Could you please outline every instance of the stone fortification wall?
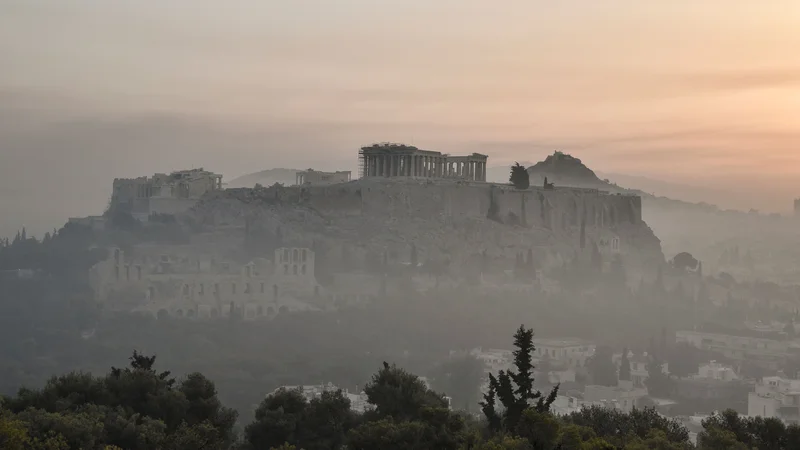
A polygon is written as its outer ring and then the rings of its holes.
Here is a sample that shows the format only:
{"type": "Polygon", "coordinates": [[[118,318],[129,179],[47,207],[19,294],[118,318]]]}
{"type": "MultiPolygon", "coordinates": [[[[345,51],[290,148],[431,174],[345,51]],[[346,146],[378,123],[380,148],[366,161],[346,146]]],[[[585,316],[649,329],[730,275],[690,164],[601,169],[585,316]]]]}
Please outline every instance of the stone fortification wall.
{"type": "Polygon", "coordinates": [[[227,191],[235,197],[256,198],[266,203],[301,204],[324,215],[365,215],[386,217],[455,220],[471,218],[489,218],[505,224],[544,228],[555,232],[579,228],[583,221],[587,227],[602,228],[642,224],[641,198],[637,196],[611,195],[590,189],[560,188],[549,190],[534,188],[522,191],[509,186],[484,183],[440,182],[407,180],[360,180],[360,181],[328,186],[285,187],[278,185],[257,190],[240,189],[227,191]]]}
{"type": "Polygon", "coordinates": [[[495,261],[494,266],[511,270],[517,255],[533,250],[537,258],[545,267],[558,266],[578,256],[589,258],[593,248],[598,247],[607,262],[621,255],[627,266],[639,269],[663,261],[660,242],[641,218],[641,201],[638,197],[606,194],[595,190],[562,188],[547,190],[536,188],[520,191],[508,186],[494,184],[406,179],[372,178],[328,186],[276,186],[253,189],[233,189],[207,195],[191,213],[194,222],[239,236],[248,221],[253,228],[277,233],[279,227],[285,240],[324,247],[329,259],[362,261],[353,267],[367,267],[367,255],[380,257],[388,252],[390,259],[408,263],[412,243],[416,248],[420,261],[449,260],[454,273],[468,273],[464,267],[478,266],[483,253],[495,261]],[[586,245],[581,249],[582,233],[586,245]],[[349,257],[343,256],[345,246],[349,257]]]}
{"type": "Polygon", "coordinates": [[[463,218],[491,218],[502,223],[544,228],[556,231],[579,227],[584,220],[587,227],[609,228],[622,224],[641,224],[641,198],[636,196],[610,195],[593,190],[564,188],[549,190],[536,188],[520,191],[507,186],[482,183],[422,182],[366,181],[326,187],[315,187],[298,189],[284,195],[285,200],[301,202],[320,212],[357,215],[365,214],[394,217],[440,218],[457,220],[463,218]]]}

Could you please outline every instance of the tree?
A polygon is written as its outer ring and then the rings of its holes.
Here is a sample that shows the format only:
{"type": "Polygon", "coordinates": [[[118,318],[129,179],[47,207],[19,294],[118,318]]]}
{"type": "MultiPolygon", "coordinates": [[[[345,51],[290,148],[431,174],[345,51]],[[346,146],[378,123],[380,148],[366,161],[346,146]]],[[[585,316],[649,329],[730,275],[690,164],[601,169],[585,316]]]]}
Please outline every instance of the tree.
{"type": "Polygon", "coordinates": [[[296,444],[300,441],[300,426],[307,403],[299,390],[289,390],[281,389],[266,397],[256,409],[254,422],[246,426],[244,432],[247,441],[255,448],[264,448],[277,447],[285,443],[296,444]]]}
{"type": "Polygon", "coordinates": [[[654,396],[661,396],[666,397],[672,394],[672,380],[668,374],[664,373],[662,366],[663,362],[660,358],[655,355],[649,355],[649,360],[646,364],[648,373],[648,377],[645,381],[645,385],[646,385],[650,394],[654,396]]]}
{"type": "Polygon", "coordinates": [[[312,399],[305,408],[300,428],[301,432],[300,445],[302,449],[311,450],[340,449],[345,443],[346,433],[355,426],[357,420],[355,415],[352,411],[350,401],[341,390],[323,392],[320,397],[312,399]]]}
{"type": "Polygon", "coordinates": [[[73,373],[51,378],[41,390],[21,389],[17,396],[7,399],[4,404],[26,427],[35,448],[100,448],[111,446],[135,450],[157,448],[184,450],[199,448],[228,448],[233,441],[233,426],[236,420],[236,412],[223,407],[217,398],[214,384],[195,373],[179,383],[166,371],[158,373],[154,368],[155,358],[134,352],[129,367],[123,369],[113,368],[106,376],[98,377],[85,373],[73,373]]]}
{"type": "Polygon", "coordinates": [[[675,420],[662,416],[654,408],[634,409],[627,414],[615,409],[606,408],[598,406],[583,407],[582,409],[565,417],[566,422],[592,429],[597,436],[604,439],[617,446],[627,448],[626,444],[637,439],[649,439],[654,431],[663,433],[668,442],[680,444],[687,446],[689,442],[689,434],[685,427],[675,420]]]}
{"type": "Polygon", "coordinates": [[[411,420],[418,419],[424,408],[448,408],[447,402],[442,395],[430,390],[418,377],[396,366],[384,362],[384,366],[374,375],[369,383],[365,386],[364,391],[368,398],[369,403],[375,406],[375,412],[380,417],[391,417],[397,420],[411,420]]]}
{"type": "Polygon", "coordinates": [[[25,450],[30,443],[27,431],[23,422],[12,417],[11,415],[0,410],[0,448],[8,450],[25,450]]]}
{"type": "Polygon", "coordinates": [[[511,172],[509,181],[515,188],[521,190],[527,190],[530,186],[530,181],[529,174],[525,167],[516,162],[511,168],[511,172]]]}
{"type": "Polygon", "coordinates": [[[451,397],[453,407],[469,412],[478,404],[479,388],[483,378],[485,367],[483,362],[470,355],[451,359],[435,367],[432,373],[433,385],[437,390],[451,397]]]}
{"type": "Polygon", "coordinates": [[[481,405],[489,423],[496,426],[500,423],[505,430],[515,430],[521,419],[524,411],[530,407],[541,413],[548,412],[557,395],[559,386],[555,387],[546,397],[533,388],[534,382],[534,367],[532,363],[532,356],[535,349],[533,342],[533,331],[521,325],[514,335],[514,360],[513,365],[516,370],[500,371],[496,377],[490,374],[489,380],[490,384],[489,397],[485,397],[481,405]],[[499,415],[494,407],[495,401],[495,396],[499,399],[505,409],[499,415]]]}
{"type": "Polygon", "coordinates": [[[617,371],[613,361],[613,350],[607,346],[598,346],[594,354],[587,362],[587,368],[594,384],[605,386],[616,386],[618,382],[617,371]]]}
{"type": "Polygon", "coordinates": [[[694,270],[696,269],[699,263],[697,259],[693,257],[690,253],[686,252],[681,252],[676,255],[672,260],[672,264],[675,269],[681,270],[685,270],[689,269],[694,270]]]}
{"type": "Polygon", "coordinates": [[[631,373],[630,362],[628,356],[629,349],[626,346],[623,350],[622,356],[620,364],[619,373],[618,379],[620,380],[631,381],[631,373]]]}
{"type": "Polygon", "coordinates": [[[680,378],[683,378],[698,372],[700,364],[705,358],[700,350],[691,345],[685,343],[681,343],[674,346],[668,353],[668,361],[670,373],[680,378]]]}

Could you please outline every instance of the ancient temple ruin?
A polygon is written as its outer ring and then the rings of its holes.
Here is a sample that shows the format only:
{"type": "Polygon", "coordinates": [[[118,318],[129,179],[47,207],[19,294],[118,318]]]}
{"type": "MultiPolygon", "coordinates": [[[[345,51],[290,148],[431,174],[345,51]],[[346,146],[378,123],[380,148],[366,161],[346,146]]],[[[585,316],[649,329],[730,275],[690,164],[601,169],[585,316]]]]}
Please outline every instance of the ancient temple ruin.
{"type": "Polygon", "coordinates": [[[359,169],[361,177],[410,177],[458,179],[470,181],[486,181],[487,155],[475,153],[463,156],[454,156],[436,151],[424,150],[411,146],[396,144],[376,144],[371,146],[362,148],[359,152],[359,169]]]}

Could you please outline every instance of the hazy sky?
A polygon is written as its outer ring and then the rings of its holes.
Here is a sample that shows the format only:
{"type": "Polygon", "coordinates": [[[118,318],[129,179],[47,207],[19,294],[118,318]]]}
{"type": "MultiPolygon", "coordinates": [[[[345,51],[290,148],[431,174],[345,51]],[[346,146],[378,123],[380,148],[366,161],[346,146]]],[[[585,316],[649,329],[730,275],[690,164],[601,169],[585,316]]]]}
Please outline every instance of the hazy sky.
{"type": "Polygon", "coordinates": [[[496,165],[519,160],[536,161],[556,148],[575,154],[592,168],[740,190],[742,180],[757,180],[757,190],[774,193],[763,209],[786,209],[794,191],[800,196],[800,125],[800,0],[650,0],[506,0],[498,3],[481,0],[226,0],[70,0],[0,0],[0,203],[7,205],[10,191],[37,199],[73,195],[58,202],[63,206],[82,205],[79,214],[108,198],[111,179],[201,165],[231,176],[271,167],[355,168],[355,149],[374,141],[399,141],[437,150],[486,152],[496,165]]]}

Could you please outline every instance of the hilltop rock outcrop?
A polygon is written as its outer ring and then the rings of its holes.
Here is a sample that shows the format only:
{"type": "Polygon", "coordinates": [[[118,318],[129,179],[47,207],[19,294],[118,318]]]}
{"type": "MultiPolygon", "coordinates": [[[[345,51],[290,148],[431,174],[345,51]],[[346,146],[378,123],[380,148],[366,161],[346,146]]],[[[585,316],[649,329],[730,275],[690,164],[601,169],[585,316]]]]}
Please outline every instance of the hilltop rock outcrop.
{"type": "Polygon", "coordinates": [[[664,261],[659,241],[641,218],[641,199],[635,196],[609,195],[596,190],[566,188],[517,190],[509,186],[492,184],[373,177],[331,186],[276,186],[256,189],[232,189],[210,195],[198,204],[191,213],[191,220],[199,226],[211,229],[223,227],[250,227],[276,231],[279,227],[285,239],[298,245],[323,247],[335,254],[348,253],[348,259],[360,261],[359,266],[367,266],[371,258],[381,255],[406,263],[413,246],[422,261],[446,261],[450,273],[472,274],[481,257],[490,257],[500,269],[512,269],[518,254],[532,252],[540,267],[559,266],[577,257],[589,245],[597,245],[609,261],[618,256],[626,260],[626,265],[641,269],[664,261]]]}

